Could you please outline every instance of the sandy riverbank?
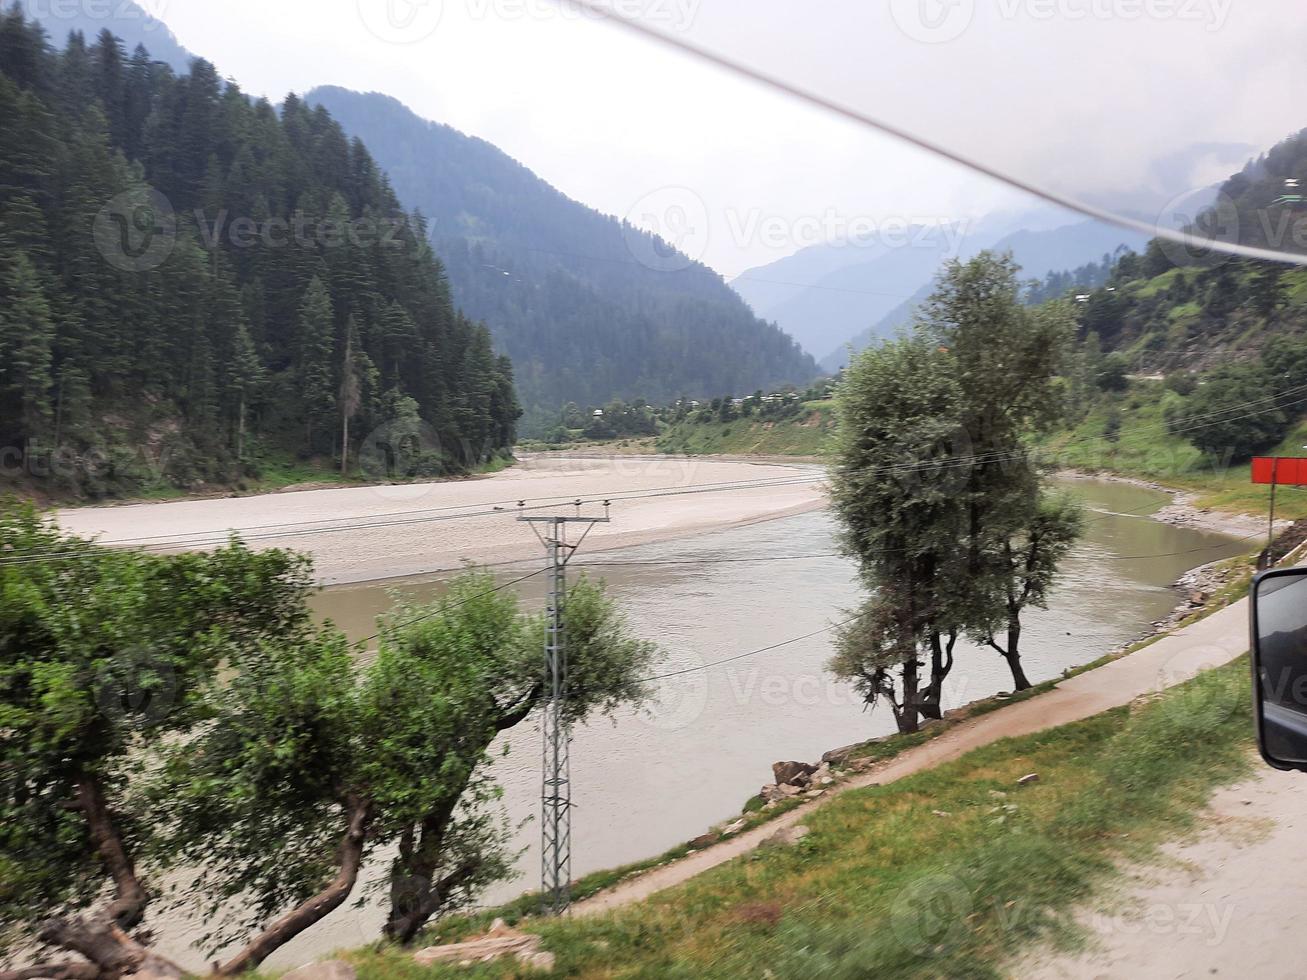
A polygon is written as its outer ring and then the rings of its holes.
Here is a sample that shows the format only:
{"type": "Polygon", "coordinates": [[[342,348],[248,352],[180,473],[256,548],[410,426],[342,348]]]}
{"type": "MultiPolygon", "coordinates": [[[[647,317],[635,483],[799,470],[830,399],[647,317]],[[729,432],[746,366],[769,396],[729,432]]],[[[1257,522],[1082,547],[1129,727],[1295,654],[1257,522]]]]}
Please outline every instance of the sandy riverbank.
{"type": "MultiPolygon", "coordinates": [[[[611,524],[597,525],[585,542],[588,552],[635,545],[789,516],[826,506],[821,470],[796,464],[661,457],[563,458],[525,455],[518,466],[479,480],[313,490],[237,498],[211,499],[62,510],[56,516],[66,530],[111,544],[173,550],[213,545],[234,531],[256,547],[290,547],[313,554],[321,583],[338,584],[417,575],[473,562],[506,561],[541,556],[541,548],[528,526],[515,521],[516,502],[523,499],[535,515],[576,513],[566,502],[612,497],[611,524]]],[[[598,505],[585,507],[584,513],[603,513],[598,505]]]]}
{"type": "MultiPolygon", "coordinates": [[[[1153,519],[1172,525],[1210,531],[1241,538],[1252,538],[1267,531],[1267,520],[1262,516],[1200,508],[1195,503],[1200,494],[1171,487],[1153,481],[1106,472],[1087,472],[1066,469],[1058,471],[1057,478],[1065,480],[1099,480],[1122,483],[1171,495],[1172,502],[1151,515],[1153,519]]],[[[1276,530],[1283,530],[1293,523],[1287,520],[1276,520],[1276,530]]]]}

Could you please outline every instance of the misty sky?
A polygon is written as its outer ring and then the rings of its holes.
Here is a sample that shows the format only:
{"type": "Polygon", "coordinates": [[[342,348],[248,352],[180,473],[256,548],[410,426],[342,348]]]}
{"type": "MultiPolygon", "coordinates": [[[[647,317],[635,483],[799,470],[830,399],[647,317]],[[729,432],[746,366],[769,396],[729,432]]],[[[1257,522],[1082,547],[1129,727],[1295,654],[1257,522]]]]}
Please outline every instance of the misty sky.
{"type": "MultiPolygon", "coordinates": [[[[273,98],[328,83],[394,95],[420,114],[492,141],[575,199],[657,229],[728,276],[780,257],[821,237],[896,221],[931,221],[1022,205],[1023,199],[989,182],[547,0],[141,0],[192,51],[212,60],[247,91],[273,98]]],[[[657,27],[744,59],[899,125],[1059,190],[1126,201],[1143,186],[1150,161],[1206,140],[1268,146],[1307,124],[1300,106],[1307,79],[1307,12],[1294,3],[1265,0],[609,0],[657,27]]],[[[1230,160],[1212,158],[1189,177],[1197,187],[1227,175],[1230,160]]]]}

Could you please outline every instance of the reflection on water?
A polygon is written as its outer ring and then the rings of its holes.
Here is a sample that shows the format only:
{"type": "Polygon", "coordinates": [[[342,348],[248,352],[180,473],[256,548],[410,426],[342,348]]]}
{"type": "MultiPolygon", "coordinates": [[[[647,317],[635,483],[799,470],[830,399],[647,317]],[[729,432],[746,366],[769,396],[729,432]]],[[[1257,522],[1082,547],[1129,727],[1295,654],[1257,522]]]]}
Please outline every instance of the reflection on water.
{"type": "MultiPolygon", "coordinates": [[[[666,680],[650,709],[596,722],[576,731],[572,748],[574,873],[578,875],[657,854],[733,814],[770,778],[770,763],[782,759],[813,760],[827,749],[893,731],[893,720],[884,709],[869,712],[848,686],[836,682],[823,670],[832,648],[825,633],[765,653],[666,680]]],[[[686,540],[578,556],[573,566],[603,577],[640,634],[656,640],[666,652],[665,672],[705,665],[826,628],[860,601],[851,563],[839,557],[819,557],[837,550],[830,514],[815,513],[686,540]]],[[[1066,574],[1047,611],[1032,611],[1022,640],[1027,673],[1037,683],[1134,638],[1173,608],[1177,598],[1170,586],[1188,568],[1247,550],[1240,541],[1145,519],[1168,500],[1163,494],[1122,484],[1078,480],[1067,485],[1093,508],[1082,544],[1065,564],[1066,574]]],[[[401,585],[346,586],[325,591],[315,601],[316,609],[356,638],[370,635],[397,591],[420,601],[440,592],[444,579],[401,585]]],[[[540,757],[535,727],[530,721],[509,735],[509,756],[494,764],[514,822],[538,810],[540,757]]],[[[375,940],[382,920],[377,908],[342,909],[275,958],[283,967],[336,948],[375,940]]],[[[985,648],[962,649],[945,691],[950,708],[1010,688],[1010,674],[997,654],[985,648]]],[[[519,829],[522,877],[486,896],[492,902],[538,885],[537,822],[519,829]]],[[[518,585],[526,607],[542,605],[543,576],[518,585]]],[[[500,569],[503,581],[521,576],[531,565],[500,569]]]]}

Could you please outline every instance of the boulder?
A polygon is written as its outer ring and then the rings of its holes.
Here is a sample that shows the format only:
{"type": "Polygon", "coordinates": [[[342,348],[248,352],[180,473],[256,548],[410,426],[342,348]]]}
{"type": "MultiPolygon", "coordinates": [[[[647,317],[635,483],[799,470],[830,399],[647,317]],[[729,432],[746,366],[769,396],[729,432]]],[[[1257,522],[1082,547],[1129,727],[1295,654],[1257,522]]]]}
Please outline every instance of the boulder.
{"type": "Polygon", "coordinates": [[[746,825],[746,820],[740,819],[725,827],[722,832],[724,836],[734,834],[744,829],[746,825]]]}
{"type": "Polygon", "coordinates": [[[721,835],[714,832],[710,832],[694,839],[688,842],[688,846],[693,849],[697,850],[710,847],[721,839],[721,835]]]}
{"type": "Polygon", "coordinates": [[[799,779],[803,780],[802,785],[806,785],[807,781],[815,771],[817,767],[803,762],[788,761],[774,763],[772,767],[775,781],[779,785],[787,784],[800,785],[799,779]]]}
{"type": "Polygon", "coordinates": [[[831,765],[842,765],[846,763],[855,751],[864,747],[867,743],[856,743],[827,751],[821,757],[821,762],[831,765]]]}
{"type": "Polygon", "coordinates": [[[779,785],[778,789],[783,798],[787,798],[796,796],[803,792],[802,788],[792,784],[787,783],[779,785]]]}
{"type": "Polygon", "coordinates": [[[306,964],[283,974],[283,980],[356,980],[356,971],[352,965],[342,960],[334,959],[306,964]]]}
{"type": "Polygon", "coordinates": [[[776,784],[768,784],[763,786],[759,794],[764,801],[769,803],[778,802],[787,797],[776,784]]]}
{"type": "Polygon", "coordinates": [[[429,966],[435,963],[450,962],[460,965],[469,965],[491,962],[510,955],[525,967],[547,971],[554,967],[554,954],[541,949],[542,937],[510,928],[501,919],[496,919],[486,934],[458,943],[429,947],[414,953],[413,960],[422,966],[429,966]]]}
{"type": "Polygon", "coordinates": [[[804,825],[800,824],[790,827],[782,828],[766,839],[765,845],[782,846],[794,845],[809,835],[810,829],[804,825]]]}

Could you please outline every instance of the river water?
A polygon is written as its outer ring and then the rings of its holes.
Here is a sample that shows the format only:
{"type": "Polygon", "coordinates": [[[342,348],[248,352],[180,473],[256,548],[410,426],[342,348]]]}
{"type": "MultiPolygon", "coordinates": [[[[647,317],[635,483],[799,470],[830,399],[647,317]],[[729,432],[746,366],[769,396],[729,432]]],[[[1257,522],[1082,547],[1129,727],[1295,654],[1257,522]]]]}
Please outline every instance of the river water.
{"type": "MultiPolygon", "coordinates": [[[[830,748],[889,733],[895,728],[887,710],[868,711],[849,686],[833,680],[824,669],[833,649],[826,629],[858,604],[860,593],[850,562],[835,556],[834,521],[825,511],[675,541],[592,554],[579,553],[572,568],[603,577],[639,634],[656,641],[667,654],[659,673],[704,667],[661,682],[652,705],[577,729],[571,749],[574,875],[654,856],[730,817],[771,778],[770,763],[781,759],[814,760],[830,748]],[[810,634],[816,635],[754,656],[751,651],[810,634]]],[[[1089,506],[1088,525],[1047,611],[1030,612],[1022,641],[1027,673],[1037,683],[1138,637],[1179,601],[1172,583],[1190,567],[1246,551],[1249,543],[1147,519],[1169,500],[1164,494],[1119,483],[1077,480],[1066,485],[1089,506]]],[[[355,639],[370,635],[397,593],[419,601],[439,594],[448,576],[427,580],[342,586],[320,592],[313,605],[355,639]]],[[[383,913],[373,900],[359,908],[345,907],[277,953],[268,966],[287,967],[377,938],[383,913]]],[[[540,741],[534,722],[527,722],[505,738],[508,754],[493,764],[513,824],[539,811],[540,741]]],[[[957,663],[944,691],[949,708],[1011,688],[1006,666],[994,651],[960,646],[957,663]]],[[[517,828],[521,876],[484,896],[490,904],[539,886],[538,821],[517,828]]],[[[181,941],[193,929],[161,922],[165,949],[192,961],[181,941]]],[[[543,575],[516,586],[529,609],[543,605],[543,575]]],[[[543,564],[539,562],[499,569],[503,582],[543,564]]]]}

